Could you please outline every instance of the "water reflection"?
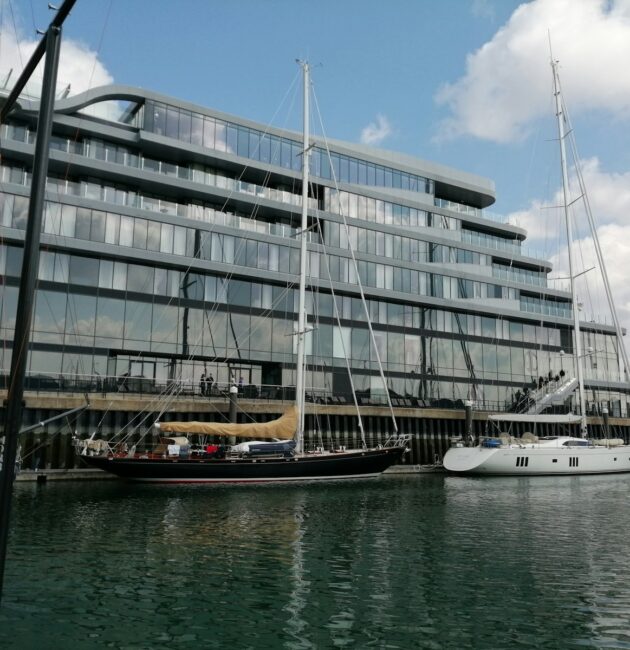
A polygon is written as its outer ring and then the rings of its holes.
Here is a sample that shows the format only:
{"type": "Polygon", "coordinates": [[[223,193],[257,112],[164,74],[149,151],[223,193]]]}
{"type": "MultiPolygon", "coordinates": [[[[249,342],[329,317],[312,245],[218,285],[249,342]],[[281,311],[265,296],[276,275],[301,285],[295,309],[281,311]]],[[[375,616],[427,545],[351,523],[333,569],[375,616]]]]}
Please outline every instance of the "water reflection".
{"type": "Polygon", "coordinates": [[[481,480],[436,476],[422,476],[303,487],[142,487],[113,482],[102,485],[17,485],[3,606],[0,610],[0,647],[33,648],[226,648],[417,647],[438,648],[571,647],[576,646],[629,648],[630,566],[625,539],[630,519],[626,506],[630,489],[628,476],[481,480]]]}

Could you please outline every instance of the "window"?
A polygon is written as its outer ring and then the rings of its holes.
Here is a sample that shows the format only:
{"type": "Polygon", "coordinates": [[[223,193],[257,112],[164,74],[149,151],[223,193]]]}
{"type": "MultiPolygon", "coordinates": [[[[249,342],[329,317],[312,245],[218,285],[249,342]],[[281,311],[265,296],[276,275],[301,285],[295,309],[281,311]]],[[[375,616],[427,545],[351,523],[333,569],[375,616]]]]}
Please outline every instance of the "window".
{"type": "Polygon", "coordinates": [[[106,213],[94,210],[92,211],[91,228],[90,237],[91,241],[100,242],[105,242],[106,217],[106,213]]]}
{"type": "Polygon", "coordinates": [[[148,293],[152,290],[154,281],[153,276],[153,269],[148,267],[132,264],[128,264],[127,283],[127,290],[135,292],[148,293]]]}
{"type": "Polygon", "coordinates": [[[78,239],[89,240],[90,238],[91,210],[82,208],[76,209],[76,214],[75,237],[78,239]]]}
{"type": "Polygon", "coordinates": [[[70,256],[69,279],[70,283],[91,286],[97,286],[99,277],[99,261],[96,259],[74,256],[70,256]]]}

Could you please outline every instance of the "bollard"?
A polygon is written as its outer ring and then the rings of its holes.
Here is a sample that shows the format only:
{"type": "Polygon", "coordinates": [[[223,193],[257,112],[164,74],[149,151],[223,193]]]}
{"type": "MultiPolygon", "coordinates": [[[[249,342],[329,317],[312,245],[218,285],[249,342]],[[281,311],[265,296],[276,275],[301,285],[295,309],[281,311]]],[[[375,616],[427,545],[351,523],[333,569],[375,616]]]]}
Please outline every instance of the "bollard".
{"type": "MultiPolygon", "coordinates": [[[[231,385],[229,389],[229,419],[230,423],[236,423],[237,419],[237,411],[238,393],[238,389],[236,385],[231,385]]],[[[236,444],[236,440],[235,436],[230,436],[229,441],[230,445],[236,444]]]]}
{"type": "Polygon", "coordinates": [[[472,401],[466,400],[464,404],[465,406],[465,432],[464,436],[465,440],[467,446],[473,446],[474,444],[472,409],[472,401]]]}

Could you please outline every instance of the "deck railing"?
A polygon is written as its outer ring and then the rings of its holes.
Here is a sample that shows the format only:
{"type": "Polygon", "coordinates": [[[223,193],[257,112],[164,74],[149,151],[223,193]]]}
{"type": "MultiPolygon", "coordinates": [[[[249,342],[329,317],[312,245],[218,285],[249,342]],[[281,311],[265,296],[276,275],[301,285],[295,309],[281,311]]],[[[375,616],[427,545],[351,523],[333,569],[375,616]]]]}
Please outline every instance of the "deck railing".
{"type": "MultiPolygon", "coordinates": [[[[161,380],[138,376],[64,375],[40,373],[31,373],[25,379],[25,390],[31,393],[48,395],[52,393],[60,395],[79,394],[110,396],[115,393],[120,397],[155,399],[167,394],[198,401],[210,400],[214,402],[228,400],[231,386],[236,385],[239,399],[251,401],[266,402],[272,401],[291,403],[295,401],[295,386],[263,384],[235,384],[228,382],[215,382],[210,386],[205,384],[203,394],[198,381],[188,380],[161,380]]],[[[421,397],[409,394],[402,395],[390,390],[390,399],[394,408],[456,410],[464,410],[464,399],[444,397],[421,397]]],[[[334,391],[329,387],[306,387],[306,403],[324,406],[354,406],[353,393],[334,391]]],[[[473,403],[474,411],[489,412],[515,412],[514,402],[479,399],[473,403]]],[[[360,406],[387,407],[387,397],[383,391],[374,392],[358,390],[355,395],[360,406]]],[[[630,417],[630,404],[615,402],[607,405],[612,417],[630,417]]],[[[587,416],[601,416],[602,405],[606,402],[592,401],[587,406],[587,416]]],[[[0,391],[8,389],[8,375],[6,371],[0,371],[0,391]]]]}

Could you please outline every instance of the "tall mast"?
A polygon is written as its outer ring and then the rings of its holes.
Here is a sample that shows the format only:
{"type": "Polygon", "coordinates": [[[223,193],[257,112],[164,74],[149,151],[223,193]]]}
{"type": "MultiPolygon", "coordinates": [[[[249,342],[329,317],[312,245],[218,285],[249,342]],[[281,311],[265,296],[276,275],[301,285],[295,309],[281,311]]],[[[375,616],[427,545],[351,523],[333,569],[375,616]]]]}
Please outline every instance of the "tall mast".
{"type": "Polygon", "coordinates": [[[565,141],[565,119],[561,96],[559,76],[556,62],[552,58],[551,63],[554,80],[554,93],[556,105],[556,114],[557,118],[562,172],[563,194],[563,204],[567,237],[567,243],[573,322],[574,320],[575,353],[578,379],[579,403],[581,420],[580,427],[580,433],[583,438],[587,436],[584,381],[583,375],[581,335],[579,321],[579,311],[576,299],[575,284],[575,277],[573,261],[573,243],[572,224],[569,211],[569,185],[566,158],[565,141]]]}
{"type": "Polygon", "coordinates": [[[296,452],[302,452],[304,445],[305,366],[305,339],[306,317],[305,311],[307,247],[309,167],[309,101],[310,83],[309,66],[308,62],[299,62],[303,71],[303,140],[302,163],[302,206],[300,235],[300,275],[297,332],[296,392],[296,404],[298,411],[298,422],[296,434],[296,452]]]}

